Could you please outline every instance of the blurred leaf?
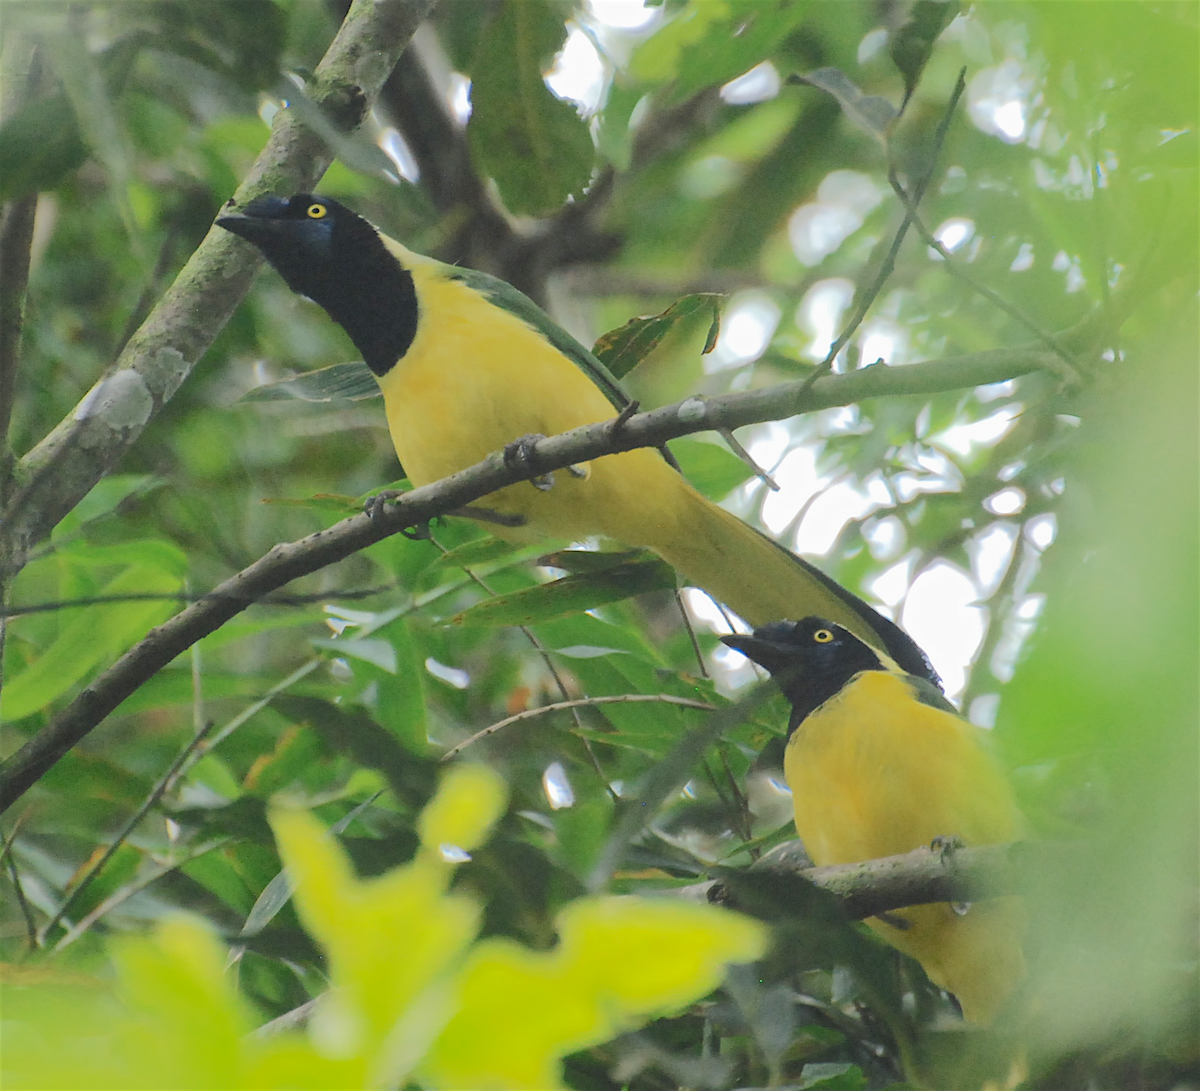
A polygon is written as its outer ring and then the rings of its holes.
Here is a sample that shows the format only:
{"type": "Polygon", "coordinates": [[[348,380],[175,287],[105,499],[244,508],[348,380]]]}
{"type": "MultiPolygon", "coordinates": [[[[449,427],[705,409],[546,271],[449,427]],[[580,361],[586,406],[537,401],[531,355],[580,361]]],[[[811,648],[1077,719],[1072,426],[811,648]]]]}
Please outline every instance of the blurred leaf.
{"type": "Polygon", "coordinates": [[[554,649],[555,654],[569,658],[578,659],[587,659],[616,654],[629,654],[625,649],[620,649],[590,645],[573,645],[554,649]]]}
{"type": "Polygon", "coordinates": [[[316,647],[330,650],[339,656],[361,660],[374,665],[390,674],[395,674],[397,670],[397,658],[395,648],[385,639],[316,639],[311,642],[316,647]]]}
{"type": "Polygon", "coordinates": [[[87,676],[94,668],[115,658],[176,610],[174,598],[184,587],[179,570],[187,565],[180,553],[166,543],[148,541],[104,550],[92,546],[87,553],[91,564],[110,564],[136,556],[140,557],[99,589],[99,595],[116,597],[162,594],[163,600],[117,602],[90,606],[85,610],[72,611],[54,640],[27,669],[11,674],[6,681],[0,715],[6,720],[17,721],[54,702],[87,676]]]}
{"type": "Polygon", "coordinates": [[[620,550],[608,551],[565,549],[542,555],[538,559],[538,564],[547,567],[556,568],[576,574],[585,574],[607,570],[619,565],[639,561],[651,561],[656,555],[647,550],[620,550]]]}
{"type": "Polygon", "coordinates": [[[593,347],[593,352],[617,379],[622,378],[650,354],[677,325],[704,314],[711,316],[708,332],[702,353],[709,353],[715,345],[720,329],[720,308],[725,296],[713,293],[696,293],[678,300],[659,315],[632,319],[623,326],[600,337],[593,347]]]}
{"type": "Polygon", "coordinates": [[[481,171],[494,178],[506,207],[516,215],[544,215],[560,207],[570,195],[581,193],[590,178],[595,154],[590,132],[572,103],[556,98],[542,78],[565,35],[560,8],[543,0],[506,0],[482,34],[472,72],[472,113],[467,128],[472,154],[481,171]]]}
{"type": "Polygon", "coordinates": [[[822,1089],[822,1091],[861,1091],[868,1086],[866,1077],[856,1065],[840,1063],[808,1063],[803,1067],[798,1091],[809,1091],[809,1089],[822,1089]]]}
{"type": "Polygon", "coordinates": [[[618,564],[587,575],[573,575],[536,587],[487,600],[447,619],[447,624],[496,626],[527,625],[562,617],[650,591],[675,589],[676,583],[675,571],[663,562],[656,559],[618,564]]]}
{"type": "Polygon", "coordinates": [[[901,108],[906,106],[932,53],[937,38],[959,11],[959,0],[918,0],[912,6],[906,20],[890,37],[889,52],[893,62],[904,78],[905,91],[901,108]]]}
{"type": "Polygon", "coordinates": [[[304,373],[293,378],[264,384],[255,387],[242,396],[241,402],[256,402],[290,400],[294,399],[309,402],[354,401],[382,397],[376,378],[364,362],[356,361],[332,365],[304,373]]]}
{"type": "Polygon", "coordinates": [[[68,33],[50,37],[45,43],[74,113],[81,137],[102,165],[108,178],[108,193],[120,213],[131,246],[135,254],[141,254],[144,248],[143,234],[139,227],[129,200],[129,192],[133,171],[134,154],[117,109],[96,58],[87,50],[83,35],[68,33]]]}
{"type": "Polygon", "coordinates": [[[279,872],[262,891],[252,907],[239,934],[240,937],[251,937],[260,933],[290,900],[296,887],[286,870],[279,872]]]}
{"type": "Polygon", "coordinates": [[[766,58],[802,23],[811,8],[805,0],[705,0],[690,4],[637,49],[631,61],[632,71],[641,79],[657,83],[672,83],[672,97],[677,101],[685,99],[708,87],[727,82],[744,73],[766,58]]]}
{"type": "Polygon", "coordinates": [[[888,101],[880,97],[865,95],[840,69],[826,67],[809,72],[789,77],[789,82],[805,83],[824,91],[836,99],[844,114],[861,129],[883,143],[887,141],[891,126],[897,116],[897,111],[888,101]]]}
{"type": "Polygon", "coordinates": [[[73,110],[65,93],[59,93],[24,105],[0,126],[0,201],[16,200],[32,192],[52,189],[87,159],[88,149],[80,134],[73,110]]]}
{"type": "Polygon", "coordinates": [[[456,567],[467,568],[499,560],[512,555],[518,548],[515,544],[496,537],[487,536],[478,540],[466,543],[446,552],[434,563],[434,567],[456,567]]]}

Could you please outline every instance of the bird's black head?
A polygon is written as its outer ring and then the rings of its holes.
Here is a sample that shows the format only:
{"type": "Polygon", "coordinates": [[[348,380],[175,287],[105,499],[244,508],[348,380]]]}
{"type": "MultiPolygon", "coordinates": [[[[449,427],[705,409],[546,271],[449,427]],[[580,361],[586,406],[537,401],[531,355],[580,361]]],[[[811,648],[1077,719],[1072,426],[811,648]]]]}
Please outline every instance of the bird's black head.
{"type": "Polygon", "coordinates": [[[835,694],[856,674],[862,671],[887,669],[875,651],[843,627],[818,617],[808,617],[799,621],[788,620],[773,622],[755,629],[753,634],[733,634],[720,637],[723,643],[740,651],[771,674],[793,707],[789,731],[794,729],[810,713],[835,694]]]}
{"type": "Polygon", "coordinates": [[[417,302],[411,275],[386,247],[372,224],[336,201],[303,192],[290,197],[264,196],[252,200],[241,212],[218,216],[216,224],[255,245],[291,288],[322,306],[347,332],[377,376],[386,373],[407,350],[416,334],[417,302]]]}

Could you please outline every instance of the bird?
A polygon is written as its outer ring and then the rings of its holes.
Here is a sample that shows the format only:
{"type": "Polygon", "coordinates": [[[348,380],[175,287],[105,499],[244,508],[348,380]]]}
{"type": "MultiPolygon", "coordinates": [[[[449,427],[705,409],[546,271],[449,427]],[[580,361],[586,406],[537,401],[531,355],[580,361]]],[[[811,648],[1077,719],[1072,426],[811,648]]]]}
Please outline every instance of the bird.
{"type": "MultiPolygon", "coordinates": [[[[380,385],[391,436],[403,470],[414,486],[422,486],[475,464],[494,451],[516,452],[530,439],[609,419],[630,405],[630,398],[600,360],[548,317],[533,301],[500,279],[414,253],[337,200],[301,192],[290,196],[264,195],[218,217],[215,224],[254,245],[292,290],[316,302],[345,330],[380,385]]],[[[598,536],[654,551],[686,578],[752,624],[816,613],[830,617],[913,673],[937,684],[937,677],[922,650],[902,629],[824,573],[698,493],[658,450],[637,449],[604,457],[547,480],[522,481],[488,496],[487,507],[515,525],[496,532],[516,541],[544,537],[575,541],[598,536]]]]}
{"type": "MultiPolygon", "coordinates": [[[[906,670],[843,626],[818,616],[772,622],[746,634],[727,634],[719,639],[767,670],[791,705],[784,761],[785,778],[792,793],[796,830],[816,866],[851,863],[904,853],[924,845],[978,845],[1011,842],[1023,835],[1024,821],[1009,783],[988,747],[986,733],[963,719],[936,686],[906,670]]],[[[967,1022],[990,1025],[1009,1001],[1027,971],[1022,946],[1026,915],[1020,897],[1007,896],[961,905],[938,903],[902,908],[865,921],[885,941],[919,961],[930,981],[954,995],[967,1022]]]]}

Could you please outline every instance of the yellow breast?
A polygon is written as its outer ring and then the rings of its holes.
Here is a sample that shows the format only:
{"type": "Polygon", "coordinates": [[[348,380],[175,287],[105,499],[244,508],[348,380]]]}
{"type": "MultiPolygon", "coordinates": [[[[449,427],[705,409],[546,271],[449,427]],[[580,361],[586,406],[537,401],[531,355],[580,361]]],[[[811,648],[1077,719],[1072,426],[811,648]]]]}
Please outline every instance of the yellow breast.
{"type": "Polygon", "coordinates": [[[982,732],[953,714],[918,702],[902,678],[880,670],[858,674],[841,692],[808,716],[792,735],[785,757],[785,772],[793,793],[797,830],[817,865],[845,863],[906,852],[941,836],[958,836],[967,844],[1003,842],[1017,837],[1021,822],[1008,782],[986,747],[982,732]]]}
{"type": "MultiPolygon", "coordinates": [[[[525,434],[553,434],[613,417],[617,412],[587,374],[523,321],[496,306],[464,284],[446,277],[440,266],[415,263],[405,253],[418,293],[418,332],[408,352],[380,382],[391,434],[399,459],[413,484],[420,486],[467,467],[525,434]]],[[[588,467],[586,480],[559,471],[552,489],[544,493],[525,482],[489,496],[483,506],[523,517],[531,532],[575,540],[596,534],[612,536],[633,545],[653,546],[658,537],[674,533],[672,500],[684,483],[655,451],[639,450],[603,459],[588,467]],[[645,496],[661,496],[661,506],[645,527],[630,527],[628,512],[646,511],[645,496]]]]}

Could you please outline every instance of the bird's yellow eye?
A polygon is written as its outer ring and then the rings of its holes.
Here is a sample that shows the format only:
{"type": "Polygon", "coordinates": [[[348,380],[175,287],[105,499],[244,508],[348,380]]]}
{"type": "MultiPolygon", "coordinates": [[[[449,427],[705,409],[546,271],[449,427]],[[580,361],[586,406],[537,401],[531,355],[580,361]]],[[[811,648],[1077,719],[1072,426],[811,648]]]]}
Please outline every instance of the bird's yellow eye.
{"type": "Polygon", "coordinates": [[[327,208],[323,204],[317,203],[313,203],[308,206],[306,213],[309,218],[320,219],[326,216],[327,212],[327,208]]]}
{"type": "Polygon", "coordinates": [[[823,644],[834,641],[834,634],[828,629],[819,629],[814,632],[813,637],[814,642],[823,644]]]}

